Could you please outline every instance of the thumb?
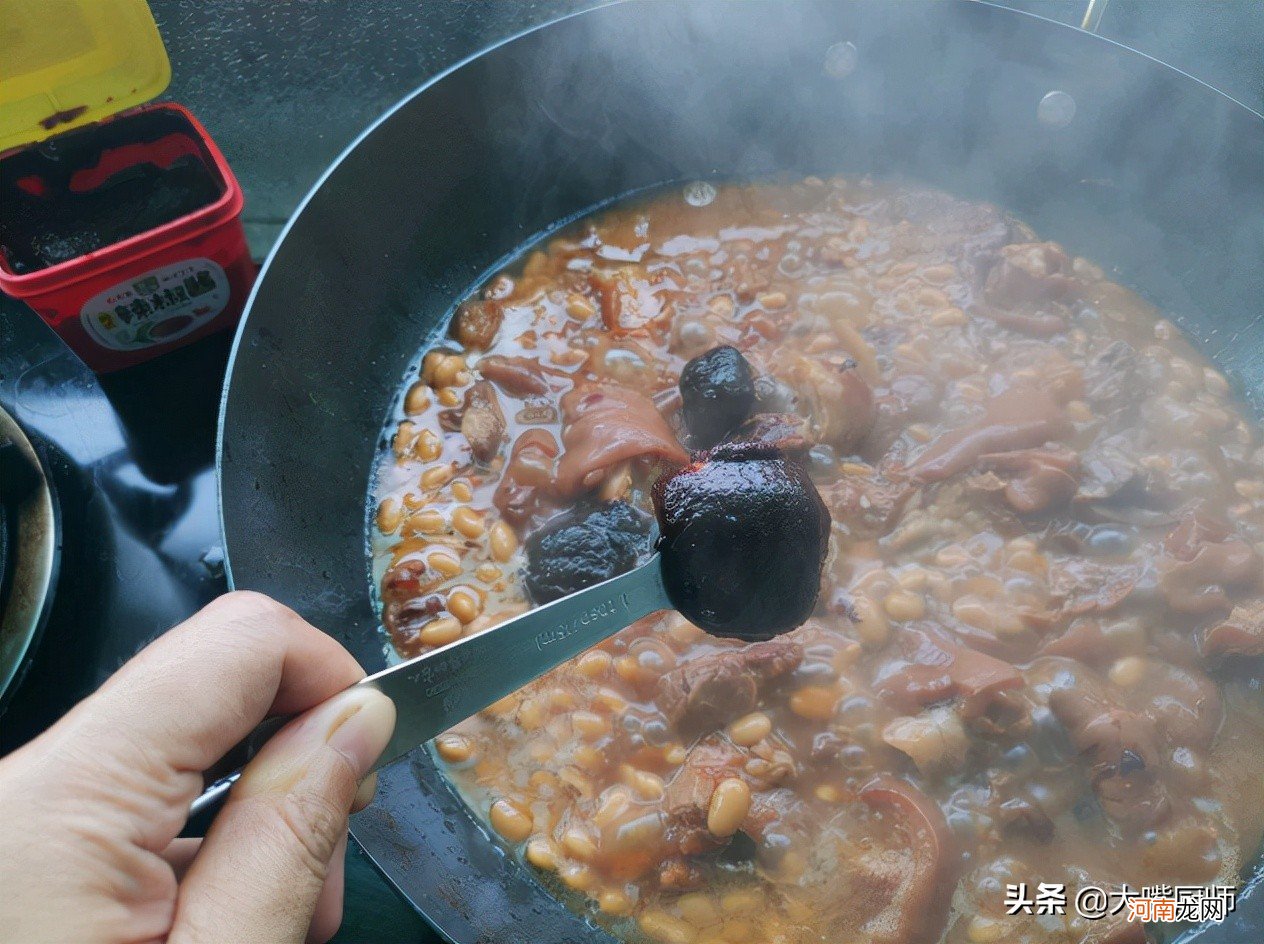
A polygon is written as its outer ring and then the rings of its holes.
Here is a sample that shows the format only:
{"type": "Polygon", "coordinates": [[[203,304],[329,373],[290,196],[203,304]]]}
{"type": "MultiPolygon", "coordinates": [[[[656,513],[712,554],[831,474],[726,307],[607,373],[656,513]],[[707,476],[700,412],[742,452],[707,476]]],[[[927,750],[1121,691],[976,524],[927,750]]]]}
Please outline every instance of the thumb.
{"type": "Polygon", "coordinates": [[[179,890],[174,926],[168,940],[173,944],[199,944],[223,941],[297,944],[305,940],[333,857],[347,829],[347,820],[359,787],[390,738],[395,724],[395,705],[379,691],[359,688],[341,693],[291,722],[266,744],[246,768],[207,835],[179,890]]]}

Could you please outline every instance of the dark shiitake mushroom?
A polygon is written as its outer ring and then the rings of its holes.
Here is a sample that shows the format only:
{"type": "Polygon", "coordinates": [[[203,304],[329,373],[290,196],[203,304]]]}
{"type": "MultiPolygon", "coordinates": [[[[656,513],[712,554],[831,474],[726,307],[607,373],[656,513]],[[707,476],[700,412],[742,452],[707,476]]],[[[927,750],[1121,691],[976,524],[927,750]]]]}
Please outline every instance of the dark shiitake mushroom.
{"type": "Polygon", "coordinates": [[[526,545],[526,587],[531,599],[538,603],[550,602],[631,570],[651,549],[652,518],[625,502],[615,501],[593,506],[582,506],[555,518],[529,539],[526,545]]]}
{"type": "MultiPolygon", "coordinates": [[[[697,626],[714,635],[753,641],[768,639],[802,625],[815,607],[830,534],[830,514],[801,464],[785,458],[775,445],[760,442],[728,443],[656,482],[653,495],[660,531],[658,542],[663,584],[672,605],[697,626]]],[[[624,501],[577,508],[554,519],[527,541],[526,588],[537,604],[555,600],[632,570],[650,550],[651,519],[624,501]]]]}
{"type": "Polygon", "coordinates": [[[713,446],[748,417],[755,402],[754,371],[739,351],[729,345],[712,349],[690,360],[682,371],[679,384],[684,422],[696,445],[703,447],[713,446]]]}
{"type": "Polygon", "coordinates": [[[767,639],[800,626],[814,610],[828,547],[831,516],[802,465],[781,457],[774,446],[755,444],[728,444],[720,451],[659,480],[653,493],[661,531],[658,547],[661,554],[664,584],[675,607],[699,627],[715,635],[751,640],[767,639]]]}

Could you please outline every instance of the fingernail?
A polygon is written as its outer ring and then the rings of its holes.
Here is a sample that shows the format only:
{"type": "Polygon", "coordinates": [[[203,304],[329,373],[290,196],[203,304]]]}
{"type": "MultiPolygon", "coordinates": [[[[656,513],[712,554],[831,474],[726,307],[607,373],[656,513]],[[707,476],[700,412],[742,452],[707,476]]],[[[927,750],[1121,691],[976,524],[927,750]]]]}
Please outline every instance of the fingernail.
{"type": "Polygon", "coordinates": [[[358,813],[370,805],[375,797],[377,785],[377,772],[371,773],[360,783],[351,807],[351,813],[358,813]]]}
{"type": "Polygon", "coordinates": [[[328,746],[344,756],[352,766],[356,781],[364,778],[389,741],[395,724],[395,707],[390,699],[376,690],[355,687],[336,696],[289,725],[263,747],[259,755],[246,768],[234,791],[234,796],[247,797],[262,793],[287,793],[309,773],[315,753],[328,746]]]}
{"type": "Polygon", "coordinates": [[[396,719],[395,706],[389,698],[377,690],[369,688],[354,688],[335,697],[321,712],[328,711],[332,716],[325,734],[325,742],[348,759],[356,771],[358,779],[366,776],[386,747],[393,733],[396,719]]]}

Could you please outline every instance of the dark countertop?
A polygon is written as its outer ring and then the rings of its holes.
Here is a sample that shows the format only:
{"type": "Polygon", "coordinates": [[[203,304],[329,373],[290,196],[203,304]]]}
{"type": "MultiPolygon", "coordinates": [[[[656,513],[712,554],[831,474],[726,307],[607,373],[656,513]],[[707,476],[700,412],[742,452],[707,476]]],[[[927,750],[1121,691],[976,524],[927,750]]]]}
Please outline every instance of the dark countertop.
{"type": "Polygon", "coordinates": [[[590,0],[327,0],[316,3],[275,3],[268,0],[150,0],[172,64],[172,82],[163,97],[188,106],[206,126],[232,166],[245,192],[247,232],[255,256],[264,256],[298,202],[336,156],[376,118],[427,79],[488,46],[569,12],[598,5],[590,0]]]}
{"type": "MultiPolygon", "coordinates": [[[[266,255],[286,218],[328,165],[370,122],[423,81],[486,46],[565,13],[598,5],[590,0],[324,0],[320,3],[276,3],[271,0],[150,0],[172,62],[173,80],[164,98],[186,104],[206,126],[234,168],[245,191],[247,233],[256,256],[266,255]]],[[[1104,36],[1142,50],[1224,90],[1257,111],[1264,111],[1264,21],[1255,0],[1223,0],[1214,4],[1158,4],[1148,0],[1111,0],[1099,30],[1104,36]]],[[[346,918],[338,942],[426,942],[440,940],[376,873],[361,853],[348,852],[346,918]]],[[[1006,5],[1068,23],[1079,23],[1085,0],[1009,0],[1006,5]]],[[[33,319],[21,306],[0,298],[0,318],[33,319]]]]}

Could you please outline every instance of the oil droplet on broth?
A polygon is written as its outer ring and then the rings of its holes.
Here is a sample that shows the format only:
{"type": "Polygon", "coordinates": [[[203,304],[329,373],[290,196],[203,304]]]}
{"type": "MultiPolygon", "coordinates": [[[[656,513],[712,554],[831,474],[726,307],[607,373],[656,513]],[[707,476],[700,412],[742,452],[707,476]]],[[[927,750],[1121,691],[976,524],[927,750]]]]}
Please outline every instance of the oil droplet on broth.
{"type": "Polygon", "coordinates": [[[854,43],[847,41],[833,44],[826,51],[823,67],[826,74],[833,78],[843,78],[851,74],[856,68],[858,61],[858,50],[854,43]]]}
{"type": "Polygon", "coordinates": [[[1073,119],[1076,112],[1076,103],[1073,97],[1064,91],[1054,90],[1046,94],[1041,100],[1037,109],[1038,120],[1043,124],[1053,127],[1066,127],[1073,119]]]}
{"type": "Polygon", "coordinates": [[[683,190],[683,196],[686,203],[695,207],[702,207],[710,204],[716,199],[717,190],[711,183],[704,181],[695,181],[686,185],[683,190]]]}

